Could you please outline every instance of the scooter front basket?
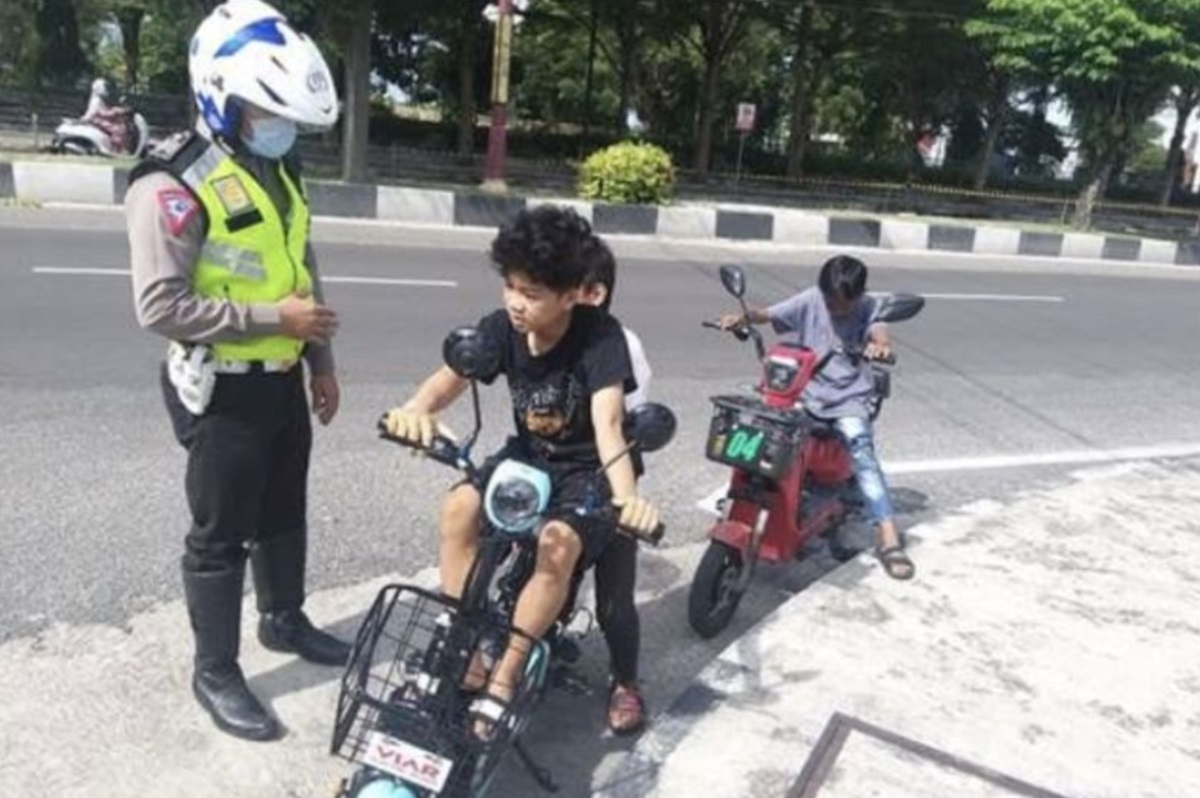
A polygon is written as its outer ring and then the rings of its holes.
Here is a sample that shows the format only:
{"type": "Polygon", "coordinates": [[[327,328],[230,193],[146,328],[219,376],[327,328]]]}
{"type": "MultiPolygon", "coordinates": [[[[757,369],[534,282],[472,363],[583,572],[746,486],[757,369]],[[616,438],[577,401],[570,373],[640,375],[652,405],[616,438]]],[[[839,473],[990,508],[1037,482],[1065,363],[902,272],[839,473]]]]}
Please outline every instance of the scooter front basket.
{"type": "Polygon", "coordinates": [[[735,395],[710,397],[713,409],[705,451],[708,459],[776,481],[786,474],[803,446],[811,424],[802,411],[768,407],[756,398],[735,395]]]}
{"type": "MultiPolygon", "coordinates": [[[[413,586],[389,585],[381,589],[359,629],[340,687],[331,747],[332,753],[366,767],[367,775],[355,777],[361,785],[377,777],[399,779],[419,797],[455,798],[481,795],[503,755],[507,752],[527,717],[532,689],[520,683],[513,700],[502,707],[497,718],[489,718],[485,734],[477,734],[478,717],[472,713],[472,696],[459,688],[475,651],[483,646],[501,647],[516,631],[490,618],[460,616],[457,602],[413,586]]],[[[540,642],[530,644],[541,655],[540,642]]]]}

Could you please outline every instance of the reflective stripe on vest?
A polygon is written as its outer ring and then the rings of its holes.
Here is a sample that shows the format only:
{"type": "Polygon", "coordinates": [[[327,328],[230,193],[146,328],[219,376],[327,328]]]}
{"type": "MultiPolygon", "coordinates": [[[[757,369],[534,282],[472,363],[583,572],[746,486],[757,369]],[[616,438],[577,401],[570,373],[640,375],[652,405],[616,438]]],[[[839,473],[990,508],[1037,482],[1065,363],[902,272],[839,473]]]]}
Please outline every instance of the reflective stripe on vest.
{"type": "MultiPolygon", "coordinates": [[[[286,221],[254,175],[213,144],[180,175],[202,203],[208,217],[208,233],[193,274],[193,290],[200,296],[246,304],[273,304],[297,291],[311,291],[312,279],[304,261],[310,221],[309,207],[302,193],[282,167],[277,171],[289,197],[290,213],[286,221]]],[[[283,335],[266,335],[213,344],[214,356],[219,360],[236,361],[298,359],[304,342],[283,335]]]]}

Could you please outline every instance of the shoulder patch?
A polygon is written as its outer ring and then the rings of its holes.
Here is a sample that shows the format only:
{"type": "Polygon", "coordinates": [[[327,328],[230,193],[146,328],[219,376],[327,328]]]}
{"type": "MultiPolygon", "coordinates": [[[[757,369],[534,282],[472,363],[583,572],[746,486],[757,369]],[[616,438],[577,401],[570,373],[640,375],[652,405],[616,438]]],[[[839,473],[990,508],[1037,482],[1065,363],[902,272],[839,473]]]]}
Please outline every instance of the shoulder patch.
{"type": "Polygon", "coordinates": [[[157,198],[161,217],[165,222],[172,236],[178,237],[183,233],[189,223],[200,210],[199,204],[190,192],[182,188],[167,188],[158,191],[157,198]]]}

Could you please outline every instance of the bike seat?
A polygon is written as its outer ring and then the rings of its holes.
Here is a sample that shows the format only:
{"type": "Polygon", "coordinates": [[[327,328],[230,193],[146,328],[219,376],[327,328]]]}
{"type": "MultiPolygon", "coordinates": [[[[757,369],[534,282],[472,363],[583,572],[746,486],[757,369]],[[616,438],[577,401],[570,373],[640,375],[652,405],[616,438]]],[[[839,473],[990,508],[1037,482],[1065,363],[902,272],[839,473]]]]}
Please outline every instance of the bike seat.
{"type": "Polygon", "coordinates": [[[838,438],[840,434],[838,433],[835,420],[819,418],[810,414],[806,414],[809,422],[809,434],[816,438],[838,438]]]}

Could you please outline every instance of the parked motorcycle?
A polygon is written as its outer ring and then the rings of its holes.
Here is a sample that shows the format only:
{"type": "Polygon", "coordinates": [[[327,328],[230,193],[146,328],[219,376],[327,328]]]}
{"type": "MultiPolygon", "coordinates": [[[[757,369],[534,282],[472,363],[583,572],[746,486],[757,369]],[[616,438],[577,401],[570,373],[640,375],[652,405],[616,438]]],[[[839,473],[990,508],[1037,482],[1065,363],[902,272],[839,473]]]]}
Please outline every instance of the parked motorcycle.
{"type": "MultiPolygon", "coordinates": [[[[855,482],[850,455],[833,425],[808,414],[802,406],[801,395],[837,350],[822,355],[802,346],[781,342],[765,347],[761,333],[749,324],[728,330],[740,341],[752,340],[763,373],[754,395],[723,395],[709,397],[714,408],[705,449],[706,458],[732,467],[729,489],[718,504],[721,515],[709,532],[710,542],[700,562],[689,593],[688,622],[702,638],[714,637],[728,625],[760,561],[779,563],[794,560],[810,539],[824,535],[837,559],[847,559],[857,553],[838,546],[835,533],[850,511],[863,503],[855,482]]],[[[924,297],[908,294],[891,294],[878,300],[871,322],[897,322],[913,318],[924,306],[924,297]]],[[[875,419],[890,391],[890,359],[870,364],[876,383],[869,410],[875,419]]],[[[745,312],[745,273],[738,266],[721,266],[720,276],[726,291],[736,298],[745,312]]],[[[721,329],[719,323],[703,322],[706,327],[721,329]]],[[[864,358],[863,352],[847,352],[853,358],[864,358]]]]}
{"type": "MultiPolygon", "coordinates": [[[[498,718],[490,718],[494,732],[484,740],[474,734],[470,693],[462,687],[473,659],[480,653],[485,661],[498,659],[511,636],[525,636],[511,624],[517,600],[534,570],[541,517],[553,494],[549,476],[533,464],[509,459],[498,465],[485,486],[471,454],[482,425],[477,380],[497,370],[499,352],[473,328],[462,328],[449,335],[443,348],[445,363],[470,382],[475,428],[463,444],[438,435],[424,452],[429,459],[460,471],[478,487],[485,501],[479,548],[459,601],[408,585],[391,584],[381,589],[359,630],[340,689],[331,751],[362,766],[342,784],[342,798],[478,798],[486,793],[500,761],[511,748],[543,789],[556,791],[550,772],[535,763],[520,739],[546,690],[560,681],[554,675],[577,658],[579,649],[569,630],[568,612],[540,640],[525,639],[530,651],[522,678],[498,718]]],[[[664,405],[646,404],[631,412],[626,423],[627,450],[651,452],[666,446],[675,435],[675,416],[664,405]]],[[[603,497],[598,484],[615,458],[596,472],[597,489],[574,510],[581,515],[603,515],[615,520],[615,510],[603,497]]],[[[415,449],[421,446],[389,436],[381,419],[380,437],[415,449]]],[[[664,531],[662,524],[643,541],[657,545],[664,531]]]]}

